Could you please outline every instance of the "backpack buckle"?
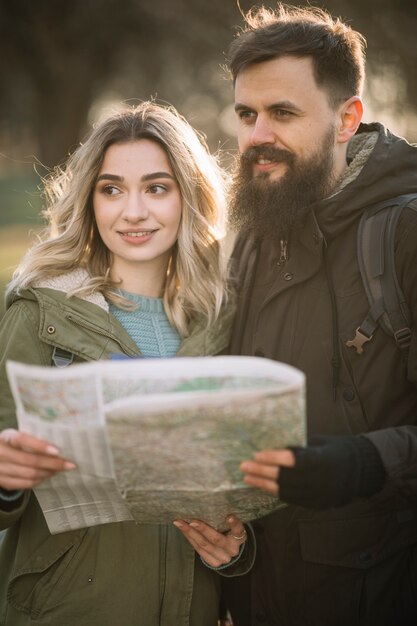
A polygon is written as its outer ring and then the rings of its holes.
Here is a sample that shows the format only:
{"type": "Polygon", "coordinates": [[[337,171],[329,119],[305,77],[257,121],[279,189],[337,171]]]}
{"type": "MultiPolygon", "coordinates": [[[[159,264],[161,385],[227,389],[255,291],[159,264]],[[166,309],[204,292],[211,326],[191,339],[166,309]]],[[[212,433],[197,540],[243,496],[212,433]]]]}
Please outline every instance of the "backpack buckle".
{"type": "Polygon", "coordinates": [[[403,328],[398,330],[394,332],[394,338],[398,347],[401,349],[405,349],[409,347],[411,342],[411,333],[412,335],[410,328],[406,327],[403,328]]]}
{"type": "Polygon", "coordinates": [[[363,354],[363,345],[369,341],[373,338],[373,334],[369,335],[365,335],[361,327],[358,327],[355,332],[355,337],[351,340],[346,341],[346,347],[355,347],[357,354],[363,354]]]}

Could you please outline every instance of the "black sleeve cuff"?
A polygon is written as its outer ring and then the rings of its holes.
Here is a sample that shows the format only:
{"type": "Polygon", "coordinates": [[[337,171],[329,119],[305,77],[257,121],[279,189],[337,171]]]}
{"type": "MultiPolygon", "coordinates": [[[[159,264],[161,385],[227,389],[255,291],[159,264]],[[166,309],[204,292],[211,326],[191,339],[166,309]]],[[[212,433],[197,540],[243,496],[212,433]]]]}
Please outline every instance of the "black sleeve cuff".
{"type": "Polygon", "coordinates": [[[362,436],[357,436],[356,441],[357,449],[362,469],[359,483],[358,494],[359,497],[369,497],[380,491],[384,483],[386,475],[385,469],[383,465],[381,457],[375,445],[366,437],[362,436]]]}
{"type": "Polygon", "coordinates": [[[296,458],[296,465],[290,468],[282,467],[278,476],[279,492],[280,498],[287,503],[294,504],[308,508],[323,509],[347,505],[357,497],[369,497],[376,493],[382,488],[386,475],[382,460],[377,449],[370,440],[363,436],[352,436],[321,436],[311,437],[306,448],[292,448],[296,458]]]}

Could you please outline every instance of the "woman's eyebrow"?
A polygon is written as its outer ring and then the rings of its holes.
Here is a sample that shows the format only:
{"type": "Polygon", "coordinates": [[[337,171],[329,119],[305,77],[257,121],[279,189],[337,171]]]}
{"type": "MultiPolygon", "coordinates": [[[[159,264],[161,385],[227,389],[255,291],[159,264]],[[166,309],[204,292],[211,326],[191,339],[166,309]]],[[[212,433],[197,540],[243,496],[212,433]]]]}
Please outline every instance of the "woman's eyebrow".
{"type": "MultiPolygon", "coordinates": [[[[170,179],[175,180],[173,176],[170,173],[161,171],[162,172],[155,172],[143,175],[140,180],[144,182],[151,180],[162,178],[166,178],[170,179]]],[[[98,182],[101,180],[108,180],[120,182],[124,182],[124,177],[115,174],[103,173],[98,176],[97,181],[98,182]]]]}
{"type": "Polygon", "coordinates": [[[124,179],[124,177],[117,175],[105,173],[102,174],[97,177],[97,182],[101,180],[111,180],[119,182],[122,182],[124,179]]]}
{"type": "Polygon", "coordinates": [[[145,182],[146,181],[153,180],[159,178],[166,178],[174,180],[174,178],[170,173],[162,171],[163,172],[157,172],[146,174],[141,177],[141,181],[145,182]]]}

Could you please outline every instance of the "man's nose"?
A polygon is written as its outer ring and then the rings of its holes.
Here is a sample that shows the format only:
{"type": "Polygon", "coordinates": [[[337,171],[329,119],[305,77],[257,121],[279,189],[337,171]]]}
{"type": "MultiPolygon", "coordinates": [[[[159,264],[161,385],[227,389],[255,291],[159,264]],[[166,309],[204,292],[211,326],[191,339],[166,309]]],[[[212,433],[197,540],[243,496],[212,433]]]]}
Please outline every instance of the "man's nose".
{"type": "Polygon", "coordinates": [[[262,116],[258,116],[254,124],[251,135],[250,140],[251,145],[274,144],[276,140],[276,137],[271,124],[270,120],[262,116]]]}
{"type": "Polygon", "coordinates": [[[149,212],[146,201],[140,193],[130,193],[127,198],[123,214],[124,219],[130,222],[140,221],[145,219],[149,216],[149,212]]]}

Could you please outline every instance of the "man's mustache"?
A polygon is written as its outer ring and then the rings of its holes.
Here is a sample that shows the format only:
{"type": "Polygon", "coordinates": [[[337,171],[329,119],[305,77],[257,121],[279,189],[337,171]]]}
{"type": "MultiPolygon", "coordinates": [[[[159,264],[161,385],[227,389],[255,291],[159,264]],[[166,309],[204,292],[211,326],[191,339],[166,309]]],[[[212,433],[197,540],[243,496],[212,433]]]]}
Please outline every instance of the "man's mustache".
{"type": "Polygon", "coordinates": [[[267,145],[259,145],[257,146],[252,146],[240,155],[243,162],[244,161],[246,165],[250,165],[256,162],[261,157],[276,162],[283,162],[292,165],[295,159],[294,154],[288,150],[282,149],[267,145]]]}

